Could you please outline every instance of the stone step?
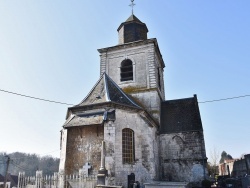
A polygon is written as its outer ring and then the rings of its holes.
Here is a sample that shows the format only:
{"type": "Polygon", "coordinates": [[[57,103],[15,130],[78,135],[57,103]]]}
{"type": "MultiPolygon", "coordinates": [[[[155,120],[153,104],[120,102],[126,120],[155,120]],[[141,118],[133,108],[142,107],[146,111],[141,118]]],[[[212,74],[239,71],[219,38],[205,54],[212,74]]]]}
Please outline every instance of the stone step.
{"type": "Polygon", "coordinates": [[[144,183],[145,187],[146,188],[186,188],[190,187],[187,185],[190,183],[186,182],[175,182],[159,181],[153,181],[155,182],[148,183],[144,183]]]}
{"type": "Polygon", "coordinates": [[[122,186],[115,186],[101,185],[96,185],[96,187],[94,188],[122,188],[122,186]]]}

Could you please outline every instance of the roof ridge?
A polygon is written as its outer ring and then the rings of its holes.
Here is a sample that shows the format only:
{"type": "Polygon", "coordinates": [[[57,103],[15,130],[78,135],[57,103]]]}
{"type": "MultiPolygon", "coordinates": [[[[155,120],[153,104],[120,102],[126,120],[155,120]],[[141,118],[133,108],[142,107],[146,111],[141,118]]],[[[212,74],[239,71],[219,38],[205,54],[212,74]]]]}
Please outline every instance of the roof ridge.
{"type": "Polygon", "coordinates": [[[105,72],[102,75],[91,90],[83,100],[78,104],[72,107],[77,107],[92,104],[96,104],[104,102],[114,102],[119,103],[125,105],[133,106],[141,109],[143,108],[139,105],[128,96],[105,72]]]}
{"type": "Polygon", "coordinates": [[[108,101],[112,101],[111,100],[109,96],[109,93],[108,86],[106,82],[108,81],[106,81],[107,77],[106,79],[107,75],[104,71],[103,75],[104,77],[104,84],[105,90],[106,94],[105,92],[106,96],[106,100],[108,101]]]}
{"type": "MultiPolygon", "coordinates": [[[[106,84],[107,80],[107,79],[120,91],[122,95],[126,97],[126,99],[130,102],[135,106],[139,108],[143,108],[141,106],[136,103],[129,97],[128,96],[114,81],[105,73],[104,72],[105,84],[106,85],[108,86],[107,82],[106,84]]],[[[108,95],[109,95],[109,89],[107,86],[107,91],[108,95]]],[[[107,97],[109,97],[110,101],[112,101],[110,98],[110,96],[107,97]]]]}
{"type": "Polygon", "coordinates": [[[133,14],[124,22],[137,21],[141,23],[143,23],[133,14]]]}

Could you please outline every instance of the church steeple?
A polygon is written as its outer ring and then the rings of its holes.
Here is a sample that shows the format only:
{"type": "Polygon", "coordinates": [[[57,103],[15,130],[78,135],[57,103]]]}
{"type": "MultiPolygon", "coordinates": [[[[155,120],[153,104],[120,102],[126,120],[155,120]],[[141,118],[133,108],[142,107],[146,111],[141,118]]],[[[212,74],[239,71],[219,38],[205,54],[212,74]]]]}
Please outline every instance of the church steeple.
{"type": "Polygon", "coordinates": [[[148,39],[147,35],[148,30],[146,24],[142,22],[132,13],[126,21],[120,24],[118,28],[119,36],[119,44],[115,46],[99,49],[100,55],[100,71],[101,75],[105,72],[125,93],[129,95],[152,115],[155,119],[159,121],[160,107],[161,101],[165,100],[164,81],[163,70],[165,65],[160,52],[156,38],[148,39]]]}
{"type": "Polygon", "coordinates": [[[117,30],[119,34],[119,44],[122,44],[136,41],[143,40],[147,40],[147,34],[148,30],[146,24],[142,22],[133,14],[128,18],[128,19],[119,26],[117,30]]]}

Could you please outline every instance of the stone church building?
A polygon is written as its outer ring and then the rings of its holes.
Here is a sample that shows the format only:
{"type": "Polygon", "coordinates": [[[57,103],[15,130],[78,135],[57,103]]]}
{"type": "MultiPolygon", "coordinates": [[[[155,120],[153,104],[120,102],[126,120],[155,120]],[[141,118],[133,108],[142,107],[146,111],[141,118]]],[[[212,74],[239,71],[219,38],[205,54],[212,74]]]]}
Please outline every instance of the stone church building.
{"type": "Polygon", "coordinates": [[[202,124],[196,95],[189,98],[170,100],[165,100],[164,77],[164,69],[165,65],[156,39],[147,37],[148,29],[145,23],[141,22],[133,13],[129,18],[118,27],[119,45],[98,49],[100,56],[100,78],[89,93],[79,104],[68,108],[65,122],[61,134],[61,145],[60,172],[67,175],[77,173],[80,169],[87,168],[87,173],[97,175],[101,164],[102,141],[105,141],[105,153],[104,158],[107,175],[113,179],[113,184],[127,186],[128,176],[133,173],[137,182],[143,183],[155,181],[174,181],[201,182],[206,174],[206,155],[202,124]]]}

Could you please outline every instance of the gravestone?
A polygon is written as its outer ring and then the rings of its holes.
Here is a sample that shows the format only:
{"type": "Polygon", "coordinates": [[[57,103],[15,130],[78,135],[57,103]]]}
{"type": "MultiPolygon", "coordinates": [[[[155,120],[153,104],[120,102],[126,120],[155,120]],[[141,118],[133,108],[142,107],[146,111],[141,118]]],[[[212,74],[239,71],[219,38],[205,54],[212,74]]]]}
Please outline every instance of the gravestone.
{"type": "Polygon", "coordinates": [[[86,165],[83,166],[81,173],[82,171],[83,175],[88,177],[89,175],[89,171],[91,168],[91,166],[88,162],[84,164],[86,165]]]}
{"type": "Polygon", "coordinates": [[[134,173],[130,173],[132,174],[128,175],[128,188],[133,188],[133,186],[135,182],[135,174],[134,173]]]}

